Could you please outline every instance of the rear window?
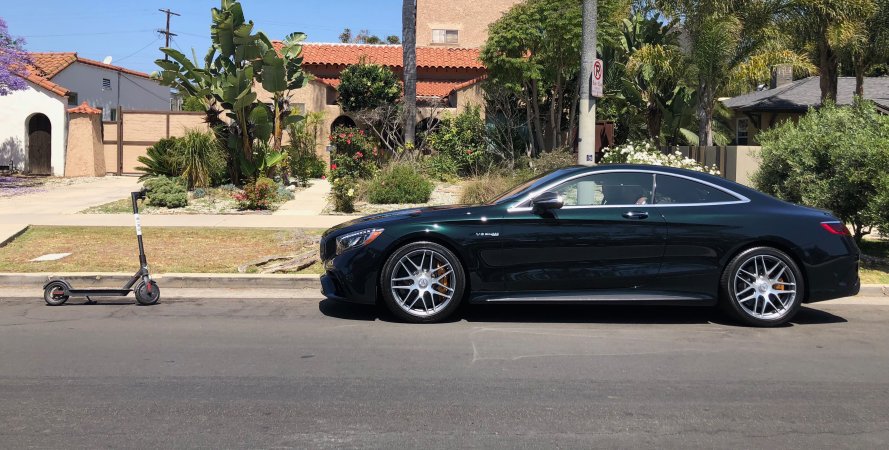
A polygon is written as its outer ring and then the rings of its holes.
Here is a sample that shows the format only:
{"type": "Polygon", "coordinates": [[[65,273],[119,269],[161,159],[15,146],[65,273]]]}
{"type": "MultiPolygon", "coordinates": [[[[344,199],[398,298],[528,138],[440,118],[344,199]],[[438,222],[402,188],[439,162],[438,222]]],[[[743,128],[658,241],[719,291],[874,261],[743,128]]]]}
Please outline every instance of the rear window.
{"type": "Polygon", "coordinates": [[[673,176],[658,174],[656,177],[656,184],[654,198],[654,204],[691,204],[712,203],[735,202],[741,200],[735,196],[715,187],[688,179],[673,176]]]}

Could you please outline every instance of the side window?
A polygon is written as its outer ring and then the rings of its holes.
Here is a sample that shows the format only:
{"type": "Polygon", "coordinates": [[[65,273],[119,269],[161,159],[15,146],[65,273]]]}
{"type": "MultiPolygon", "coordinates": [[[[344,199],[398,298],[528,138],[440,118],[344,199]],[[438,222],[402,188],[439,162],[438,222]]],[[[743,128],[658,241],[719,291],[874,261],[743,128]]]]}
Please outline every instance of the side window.
{"type": "Polygon", "coordinates": [[[708,203],[731,202],[738,201],[739,199],[728,193],[714,187],[688,179],[666,175],[656,175],[655,204],[687,204],[708,203]]]}
{"type": "Polygon", "coordinates": [[[653,184],[653,175],[648,173],[628,172],[615,172],[592,175],[569,181],[550,190],[563,196],[565,206],[631,205],[642,205],[651,203],[651,196],[653,184]]]}

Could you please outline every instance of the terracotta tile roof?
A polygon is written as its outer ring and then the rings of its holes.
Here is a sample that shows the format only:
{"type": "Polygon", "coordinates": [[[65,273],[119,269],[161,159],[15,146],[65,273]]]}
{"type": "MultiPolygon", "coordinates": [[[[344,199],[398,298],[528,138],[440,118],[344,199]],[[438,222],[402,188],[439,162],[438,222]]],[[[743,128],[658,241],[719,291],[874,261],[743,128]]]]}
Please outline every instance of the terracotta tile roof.
{"type": "Polygon", "coordinates": [[[67,96],[70,91],[68,89],[61,86],[37,74],[40,72],[36,68],[30,67],[28,68],[27,75],[23,77],[30,82],[38,86],[48,90],[53,93],[60,96],[67,96]]]}
{"type": "Polygon", "coordinates": [[[97,114],[95,115],[101,114],[102,111],[99,109],[91,107],[85,100],[81,105],[67,110],[69,113],[90,114],[97,114]]]}
{"type": "Polygon", "coordinates": [[[85,64],[145,78],[150,78],[149,74],[144,73],[86,58],[80,57],[74,52],[34,52],[29,54],[33,63],[39,70],[39,74],[45,78],[50,79],[75,62],[79,62],[85,64]]]}
{"type": "Polygon", "coordinates": [[[77,55],[73,52],[31,52],[29,55],[33,65],[38,69],[38,75],[48,79],[53,77],[77,60],[77,55]]]}
{"type": "MultiPolygon", "coordinates": [[[[465,82],[453,81],[417,81],[417,95],[421,97],[433,97],[440,98],[448,96],[453,92],[470,86],[482,80],[485,77],[479,77],[465,82]]],[[[314,80],[336,89],[340,86],[341,80],[337,78],[314,77],[314,80]]]]}
{"type": "MultiPolygon", "coordinates": [[[[369,62],[395,68],[401,68],[403,64],[403,51],[401,45],[380,45],[325,43],[304,43],[303,48],[304,65],[346,66],[359,63],[363,59],[369,62]]],[[[479,49],[440,47],[417,47],[417,66],[421,68],[433,68],[470,69],[485,70],[484,66],[479,59],[479,49]]],[[[274,41],[275,48],[280,48],[281,42],[274,41]]]]}
{"type": "Polygon", "coordinates": [[[341,83],[341,80],[338,78],[315,77],[314,80],[326,85],[335,89],[337,89],[341,83]]]}
{"type": "Polygon", "coordinates": [[[458,91],[467,88],[476,84],[486,79],[488,75],[483,75],[464,82],[454,86],[453,91],[458,91]]]}

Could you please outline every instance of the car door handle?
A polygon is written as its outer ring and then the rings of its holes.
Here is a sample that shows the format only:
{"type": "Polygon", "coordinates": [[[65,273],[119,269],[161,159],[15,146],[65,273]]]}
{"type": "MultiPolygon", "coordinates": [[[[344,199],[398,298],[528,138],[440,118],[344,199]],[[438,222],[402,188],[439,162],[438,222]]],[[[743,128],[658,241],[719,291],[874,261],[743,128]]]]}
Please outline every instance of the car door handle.
{"type": "Polygon", "coordinates": [[[650,216],[648,212],[640,211],[629,211],[622,214],[623,218],[634,220],[639,220],[646,219],[650,216]]]}

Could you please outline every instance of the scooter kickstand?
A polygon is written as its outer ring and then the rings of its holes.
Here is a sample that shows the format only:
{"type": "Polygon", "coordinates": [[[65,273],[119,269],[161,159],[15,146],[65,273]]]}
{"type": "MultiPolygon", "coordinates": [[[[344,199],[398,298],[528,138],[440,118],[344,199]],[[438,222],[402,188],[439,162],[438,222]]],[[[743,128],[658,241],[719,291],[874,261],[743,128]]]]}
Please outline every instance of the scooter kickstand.
{"type": "Polygon", "coordinates": [[[89,296],[86,296],[87,301],[86,304],[89,305],[93,305],[97,304],[97,302],[92,300],[89,296]]]}

